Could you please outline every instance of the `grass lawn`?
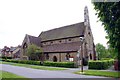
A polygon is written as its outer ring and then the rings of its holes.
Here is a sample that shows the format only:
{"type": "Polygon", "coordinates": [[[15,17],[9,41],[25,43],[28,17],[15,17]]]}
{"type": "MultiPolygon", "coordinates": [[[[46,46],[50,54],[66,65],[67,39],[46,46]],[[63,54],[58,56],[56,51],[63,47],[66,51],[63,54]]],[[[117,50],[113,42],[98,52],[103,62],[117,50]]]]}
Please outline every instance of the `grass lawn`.
{"type": "MultiPolygon", "coordinates": [[[[116,78],[120,78],[120,72],[114,72],[106,71],[94,70],[85,70],[84,73],[81,74],[85,75],[89,75],[98,76],[111,77],[116,78]]],[[[79,72],[75,72],[75,74],[80,74],[80,70],[79,72]]]]}
{"type": "Polygon", "coordinates": [[[24,67],[36,69],[47,70],[67,70],[67,68],[62,68],[54,67],[42,66],[34,65],[24,64],[16,63],[6,62],[2,62],[2,64],[10,64],[11,65],[24,67]]]}
{"type": "Polygon", "coordinates": [[[20,79],[25,80],[31,80],[24,77],[18,75],[8,72],[4,71],[0,71],[0,78],[2,78],[2,80],[22,80],[20,79]]]}

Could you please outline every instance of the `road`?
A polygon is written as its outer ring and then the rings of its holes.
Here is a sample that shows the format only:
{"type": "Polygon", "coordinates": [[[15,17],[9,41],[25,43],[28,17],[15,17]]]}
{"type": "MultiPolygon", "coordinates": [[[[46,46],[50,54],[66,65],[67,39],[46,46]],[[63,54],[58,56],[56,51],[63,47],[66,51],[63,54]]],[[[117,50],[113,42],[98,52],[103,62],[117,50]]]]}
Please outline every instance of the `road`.
{"type": "Polygon", "coordinates": [[[5,64],[0,64],[0,66],[2,66],[2,68],[0,68],[0,70],[6,71],[9,72],[22,76],[29,78],[104,78],[106,77],[93,76],[81,75],[70,73],[66,73],[63,71],[55,71],[41,70],[29,68],[22,67],[16,66],[5,64]]]}

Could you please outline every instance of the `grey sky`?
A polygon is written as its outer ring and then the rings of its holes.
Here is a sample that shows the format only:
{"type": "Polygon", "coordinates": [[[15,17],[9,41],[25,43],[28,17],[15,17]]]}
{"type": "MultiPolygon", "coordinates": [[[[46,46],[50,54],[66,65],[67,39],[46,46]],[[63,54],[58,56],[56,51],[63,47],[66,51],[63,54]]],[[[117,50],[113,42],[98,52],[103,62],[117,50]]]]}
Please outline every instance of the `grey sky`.
{"type": "Polygon", "coordinates": [[[60,27],[84,21],[84,7],[87,6],[88,6],[89,13],[90,19],[90,23],[94,39],[95,44],[100,43],[104,45],[105,47],[107,41],[105,38],[105,32],[103,26],[101,26],[101,22],[95,22],[98,20],[96,14],[95,16],[95,11],[93,8],[93,6],[90,0],[0,0],[0,48],[2,48],[5,46],[16,46],[20,44],[21,45],[23,40],[25,36],[25,34],[33,35],[34,36],[38,36],[41,32],[42,31],[50,30],[51,29],[60,27]]]}

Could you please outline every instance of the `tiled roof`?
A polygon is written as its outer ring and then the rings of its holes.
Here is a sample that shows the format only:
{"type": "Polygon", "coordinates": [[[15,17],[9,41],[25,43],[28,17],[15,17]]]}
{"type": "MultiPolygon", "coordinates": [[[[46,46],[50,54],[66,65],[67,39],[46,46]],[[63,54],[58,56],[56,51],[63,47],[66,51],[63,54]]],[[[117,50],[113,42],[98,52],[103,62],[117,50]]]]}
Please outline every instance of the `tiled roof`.
{"type": "Polygon", "coordinates": [[[2,53],[2,49],[0,49],[0,55],[2,53]]]}
{"type": "Polygon", "coordinates": [[[10,51],[14,51],[17,47],[12,47],[11,46],[10,51]]]}
{"type": "Polygon", "coordinates": [[[39,37],[31,36],[32,35],[27,35],[31,44],[34,44],[38,46],[41,46],[41,41],[39,37]]]}
{"type": "Polygon", "coordinates": [[[45,46],[42,47],[44,52],[71,52],[78,51],[80,47],[80,44],[82,43],[78,42],[71,42],[73,43],[68,43],[58,44],[60,45],[56,44],[45,46]]]}
{"type": "Polygon", "coordinates": [[[80,22],[82,23],[78,23],[66,26],[54,29],[42,32],[39,36],[41,39],[41,41],[53,40],[58,39],[66,38],[80,36],[84,35],[85,25],[84,27],[84,22],[80,22]]]}

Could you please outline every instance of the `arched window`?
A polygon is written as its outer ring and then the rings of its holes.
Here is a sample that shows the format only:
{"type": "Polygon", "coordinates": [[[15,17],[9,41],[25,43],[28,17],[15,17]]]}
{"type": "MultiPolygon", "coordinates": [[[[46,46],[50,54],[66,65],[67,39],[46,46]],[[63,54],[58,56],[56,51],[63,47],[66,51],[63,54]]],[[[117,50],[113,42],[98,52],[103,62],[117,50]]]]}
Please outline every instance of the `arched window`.
{"type": "Polygon", "coordinates": [[[91,34],[92,33],[88,32],[89,36],[91,36],[91,34]]]}
{"type": "Polygon", "coordinates": [[[26,49],[27,48],[27,44],[25,43],[24,42],[23,49],[26,49]]]}
{"type": "Polygon", "coordinates": [[[70,54],[68,52],[66,55],[66,60],[69,60],[70,56],[70,54]]]}
{"type": "Polygon", "coordinates": [[[61,43],[63,41],[60,40],[59,42],[61,43]]]}
{"type": "Polygon", "coordinates": [[[49,60],[49,54],[47,52],[46,57],[46,59],[49,60]]]}
{"type": "Polygon", "coordinates": [[[27,45],[28,44],[24,43],[23,48],[23,54],[26,55],[27,49],[27,45]]]}
{"type": "Polygon", "coordinates": [[[92,54],[90,52],[90,60],[92,60],[92,54]]]}
{"type": "Polygon", "coordinates": [[[53,62],[57,62],[57,57],[55,55],[53,58],[53,62]]]}
{"type": "Polygon", "coordinates": [[[68,41],[71,41],[71,39],[68,39],[68,41]]]}

